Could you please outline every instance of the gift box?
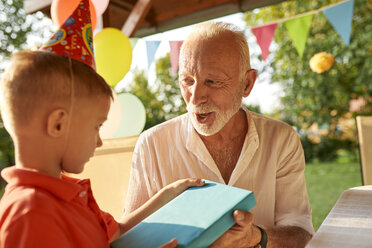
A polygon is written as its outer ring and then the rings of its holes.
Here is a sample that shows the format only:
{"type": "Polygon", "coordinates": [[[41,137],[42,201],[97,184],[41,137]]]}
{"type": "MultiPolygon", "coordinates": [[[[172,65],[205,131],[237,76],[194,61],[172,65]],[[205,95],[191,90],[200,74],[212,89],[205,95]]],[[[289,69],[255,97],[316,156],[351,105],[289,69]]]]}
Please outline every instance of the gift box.
{"type": "Polygon", "coordinates": [[[177,238],[178,242],[178,247],[185,247],[189,248],[200,247],[207,247],[220,237],[226,231],[235,224],[233,217],[233,212],[238,209],[248,211],[252,209],[256,203],[253,192],[246,190],[206,180],[206,185],[202,187],[193,187],[188,189],[138,224],[111,244],[111,248],[146,248],[157,247],[168,242],[173,238],[177,238]]]}

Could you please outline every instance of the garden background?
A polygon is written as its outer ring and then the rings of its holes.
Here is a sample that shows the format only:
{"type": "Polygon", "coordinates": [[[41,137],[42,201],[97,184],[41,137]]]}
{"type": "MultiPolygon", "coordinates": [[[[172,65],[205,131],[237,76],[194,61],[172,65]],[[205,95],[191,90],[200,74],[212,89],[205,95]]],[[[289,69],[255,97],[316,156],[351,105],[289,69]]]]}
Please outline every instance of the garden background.
{"type": "MultiPolygon", "coordinates": [[[[372,115],[372,66],[372,4],[370,0],[353,0],[352,21],[349,43],[345,42],[324,14],[318,10],[345,1],[335,0],[303,0],[301,1],[285,1],[279,4],[254,10],[244,13],[243,20],[246,24],[245,32],[249,41],[256,39],[251,28],[273,23],[277,24],[267,58],[264,60],[260,48],[251,49],[251,59],[260,76],[256,85],[268,80],[272,85],[277,84],[281,85],[280,102],[272,111],[262,113],[259,105],[246,105],[251,110],[281,120],[291,125],[297,130],[303,145],[307,164],[305,173],[311,206],[313,210],[313,221],[315,229],[317,229],[342,192],[350,187],[362,185],[355,125],[355,115],[372,115]],[[315,13],[311,20],[303,51],[299,52],[289,34],[284,21],[308,13],[315,13]],[[309,66],[309,60],[318,52],[327,52],[333,56],[334,62],[330,69],[322,73],[315,73],[309,66]]],[[[132,79],[126,86],[116,90],[118,94],[122,92],[130,93],[138,97],[144,106],[146,113],[145,130],[155,125],[186,112],[186,109],[178,88],[178,77],[173,72],[169,53],[155,61],[155,81],[149,82],[148,71],[140,68],[131,68],[132,79]]],[[[23,8],[23,0],[1,0],[0,5],[0,73],[4,70],[11,53],[21,49],[29,49],[46,42],[55,29],[50,21],[42,13],[26,14],[23,8]]],[[[14,164],[14,155],[12,143],[0,120],[0,169],[14,164]]],[[[2,182],[0,196],[6,183],[2,182]]]]}

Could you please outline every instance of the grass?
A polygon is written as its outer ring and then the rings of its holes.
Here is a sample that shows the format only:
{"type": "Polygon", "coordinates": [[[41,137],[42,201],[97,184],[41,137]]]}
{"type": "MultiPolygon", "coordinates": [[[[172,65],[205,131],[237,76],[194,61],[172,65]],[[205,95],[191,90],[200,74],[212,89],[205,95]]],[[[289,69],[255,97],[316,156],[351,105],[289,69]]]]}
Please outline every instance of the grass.
{"type": "Polygon", "coordinates": [[[362,185],[360,167],[359,163],[311,163],[306,165],[305,174],[310,203],[312,210],[313,223],[315,231],[317,230],[336,202],[340,196],[342,192],[349,188],[362,185]]]}
{"type": "MultiPolygon", "coordinates": [[[[361,175],[359,163],[333,163],[308,163],[305,170],[305,174],[310,203],[312,210],[314,230],[317,230],[336,202],[343,191],[349,188],[361,185],[361,175]]],[[[0,199],[3,193],[3,187],[0,188],[0,199]]],[[[0,182],[0,186],[4,186],[5,185],[0,182]]]]}

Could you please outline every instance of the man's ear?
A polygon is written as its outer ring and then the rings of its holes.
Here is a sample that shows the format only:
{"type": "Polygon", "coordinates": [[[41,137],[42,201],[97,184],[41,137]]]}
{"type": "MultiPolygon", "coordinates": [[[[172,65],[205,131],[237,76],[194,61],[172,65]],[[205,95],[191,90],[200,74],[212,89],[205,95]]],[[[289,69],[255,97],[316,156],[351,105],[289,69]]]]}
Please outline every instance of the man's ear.
{"type": "Polygon", "coordinates": [[[255,82],[257,77],[257,73],[255,69],[249,69],[246,73],[244,79],[243,86],[244,84],[243,93],[243,97],[245,97],[249,96],[250,93],[253,88],[255,82]]]}
{"type": "Polygon", "coordinates": [[[59,108],[61,109],[56,109],[51,112],[48,116],[47,123],[47,134],[52,137],[57,138],[62,136],[66,131],[68,124],[68,114],[66,110],[59,108]]]}

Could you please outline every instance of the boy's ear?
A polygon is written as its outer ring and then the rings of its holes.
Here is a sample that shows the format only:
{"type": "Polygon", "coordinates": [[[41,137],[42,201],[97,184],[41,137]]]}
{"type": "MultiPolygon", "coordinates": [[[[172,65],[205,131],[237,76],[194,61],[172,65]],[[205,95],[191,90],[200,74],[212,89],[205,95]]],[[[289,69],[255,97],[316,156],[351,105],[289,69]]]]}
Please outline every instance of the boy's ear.
{"type": "Polygon", "coordinates": [[[244,78],[244,82],[243,97],[245,97],[249,96],[250,93],[253,88],[255,82],[257,77],[257,73],[255,69],[249,69],[246,73],[244,78]]]}
{"type": "Polygon", "coordinates": [[[48,115],[47,124],[47,134],[52,137],[57,138],[62,136],[65,132],[67,128],[68,124],[68,114],[66,110],[62,109],[55,109],[48,115]]]}

